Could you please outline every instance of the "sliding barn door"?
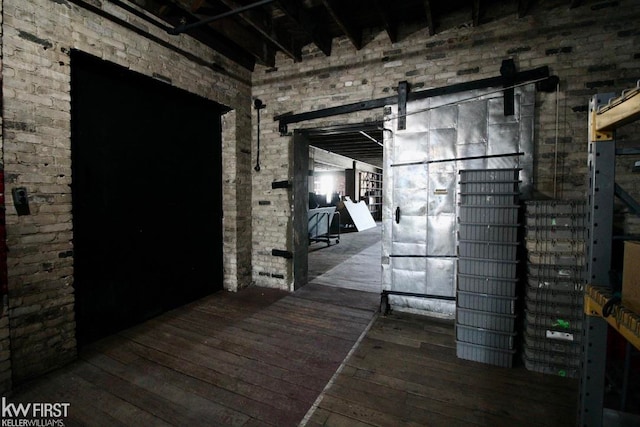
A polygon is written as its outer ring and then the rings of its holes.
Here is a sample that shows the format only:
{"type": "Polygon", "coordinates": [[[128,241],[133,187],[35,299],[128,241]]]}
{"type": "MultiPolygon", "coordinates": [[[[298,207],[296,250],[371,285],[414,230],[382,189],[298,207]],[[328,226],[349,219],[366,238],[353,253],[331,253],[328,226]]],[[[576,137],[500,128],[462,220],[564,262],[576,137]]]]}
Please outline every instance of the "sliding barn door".
{"type": "Polygon", "coordinates": [[[436,297],[454,297],[456,289],[458,171],[464,169],[509,168],[521,168],[523,198],[527,198],[530,191],[533,154],[534,86],[528,85],[515,89],[515,114],[504,116],[504,96],[500,90],[474,91],[437,97],[407,103],[406,129],[398,131],[397,108],[393,107],[385,125],[384,195],[383,268],[383,285],[386,290],[432,295],[432,298],[401,296],[392,296],[390,302],[394,307],[431,312],[438,315],[451,316],[455,313],[455,302],[436,297]]]}

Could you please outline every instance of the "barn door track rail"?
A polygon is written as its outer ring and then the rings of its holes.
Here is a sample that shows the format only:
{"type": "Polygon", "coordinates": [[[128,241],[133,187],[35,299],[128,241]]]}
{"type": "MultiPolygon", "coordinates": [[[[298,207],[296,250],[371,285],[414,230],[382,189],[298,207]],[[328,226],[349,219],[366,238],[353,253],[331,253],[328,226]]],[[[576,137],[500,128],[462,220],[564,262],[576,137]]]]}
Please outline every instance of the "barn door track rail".
{"type": "Polygon", "coordinates": [[[359,102],[302,113],[295,114],[289,112],[275,116],[274,121],[279,121],[279,133],[285,136],[288,132],[288,125],[293,123],[374,109],[398,103],[399,111],[404,111],[407,102],[429,98],[438,96],[494,87],[504,87],[505,103],[505,114],[509,115],[512,109],[508,107],[513,103],[514,92],[508,89],[514,85],[536,81],[538,91],[549,92],[554,91],[559,80],[557,76],[550,75],[548,66],[539,67],[534,69],[518,72],[512,59],[502,60],[501,72],[500,76],[493,77],[465,82],[452,85],[415,92],[411,92],[407,82],[399,82],[399,94],[382,98],[359,102]]]}

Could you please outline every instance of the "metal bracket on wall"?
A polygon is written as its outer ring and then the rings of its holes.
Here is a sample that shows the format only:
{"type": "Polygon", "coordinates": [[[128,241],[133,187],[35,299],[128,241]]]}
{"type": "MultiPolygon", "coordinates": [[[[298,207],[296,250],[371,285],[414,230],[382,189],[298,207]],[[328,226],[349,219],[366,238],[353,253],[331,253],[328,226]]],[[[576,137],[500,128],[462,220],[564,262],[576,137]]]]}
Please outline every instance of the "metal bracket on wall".
{"type": "Polygon", "coordinates": [[[290,251],[276,249],[272,249],[272,256],[282,257],[288,259],[294,258],[293,257],[293,253],[290,251]]]}
{"type": "MultiPolygon", "coordinates": [[[[287,127],[288,122],[285,120],[279,119],[278,129],[281,136],[286,136],[288,133],[288,125],[287,127]]],[[[282,118],[290,116],[293,116],[293,112],[288,112],[278,116],[276,116],[282,118]]]]}
{"type": "Polygon", "coordinates": [[[256,137],[257,141],[256,162],[254,169],[257,173],[261,170],[260,163],[260,134],[261,130],[260,125],[260,110],[266,108],[266,105],[259,99],[254,99],[254,107],[256,111],[257,117],[257,133],[256,137]]]}
{"type": "Polygon", "coordinates": [[[15,209],[18,216],[26,215],[30,215],[30,209],[29,205],[27,189],[24,187],[17,187],[12,189],[12,195],[15,209]]]}
{"type": "Polygon", "coordinates": [[[504,96],[504,116],[511,116],[515,114],[515,90],[513,87],[515,76],[517,72],[515,63],[513,59],[502,60],[500,72],[504,80],[503,88],[505,88],[503,98],[504,96]]]}
{"type": "Polygon", "coordinates": [[[405,130],[406,128],[407,100],[409,90],[409,86],[407,81],[401,81],[398,86],[398,109],[397,130],[405,130]]]}
{"type": "Polygon", "coordinates": [[[287,180],[282,180],[284,181],[276,181],[272,182],[271,187],[273,189],[280,189],[282,188],[287,189],[291,187],[291,182],[287,180]]]}

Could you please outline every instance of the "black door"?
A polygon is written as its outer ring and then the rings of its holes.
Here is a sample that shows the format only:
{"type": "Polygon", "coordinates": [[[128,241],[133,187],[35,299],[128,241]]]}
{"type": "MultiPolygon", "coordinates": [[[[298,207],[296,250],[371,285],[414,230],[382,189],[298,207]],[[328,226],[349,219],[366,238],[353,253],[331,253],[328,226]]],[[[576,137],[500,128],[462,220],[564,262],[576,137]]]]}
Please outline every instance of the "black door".
{"type": "Polygon", "coordinates": [[[222,222],[220,105],[82,53],[73,51],[71,88],[72,114],[72,182],[74,241],[74,280],[76,296],[77,337],[80,343],[85,343],[146,319],[222,288],[222,222]]]}

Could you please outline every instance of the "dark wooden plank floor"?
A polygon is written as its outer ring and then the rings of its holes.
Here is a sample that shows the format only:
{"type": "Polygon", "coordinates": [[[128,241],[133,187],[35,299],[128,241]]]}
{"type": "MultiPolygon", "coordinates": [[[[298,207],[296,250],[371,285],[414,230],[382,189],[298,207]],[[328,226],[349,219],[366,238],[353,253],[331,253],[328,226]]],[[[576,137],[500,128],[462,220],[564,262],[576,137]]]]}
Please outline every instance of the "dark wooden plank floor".
{"type": "Polygon", "coordinates": [[[323,395],[316,409],[305,421],[308,426],[569,426],[575,425],[577,395],[577,380],[529,372],[521,366],[509,369],[457,359],[455,352],[455,340],[452,323],[410,314],[395,313],[389,316],[378,318],[339,374],[323,395]]]}
{"type": "Polygon", "coordinates": [[[310,286],[299,293],[289,294],[271,289],[251,288],[235,293],[218,293],[92,344],[83,349],[77,362],[17,389],[9,401],[18,403],[41,402],[70,402],[69,416],[64,425],[161,425],[252,426],[256,425],[293,426],[300,422],[374,316],[379,296],[356,291],[310,286]]]}
{"type": "MultiPolygon", "coordinates": [[[[83,348],[77,362],[16,389],[9,402],[68,402],[72,405],[64,425],[109,426],[292,426],[301,423],[310,426],[573,426],[577,393],[577,381],[525,371],[522,367],[507,369],[456,359],[453,324],[400,312],[373,320],[379,303],[379,294],[311,283],[292,294],[270,289],[251,288],[235,293],[220,292],[83,348]]],[[[353,244],[343,246],[341,256],[326,252],[329,265],[360,250],[357,239],[376,239],[380,236],[354,233],[353,244]]]]}

